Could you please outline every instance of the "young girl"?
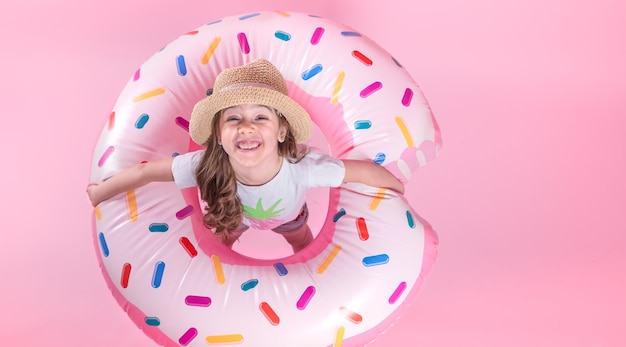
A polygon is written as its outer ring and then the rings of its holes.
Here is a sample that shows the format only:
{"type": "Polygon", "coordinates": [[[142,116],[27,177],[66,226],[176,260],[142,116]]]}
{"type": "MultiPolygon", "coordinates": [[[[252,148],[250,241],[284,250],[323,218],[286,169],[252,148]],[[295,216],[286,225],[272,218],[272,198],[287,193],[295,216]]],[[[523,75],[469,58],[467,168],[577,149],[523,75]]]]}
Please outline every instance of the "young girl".
{"type": "Polygon", "coordinates": [[[204,225],[211,229],[229,248],[247,228],[270,229],[281,234],[297,253],[314,239],[307,224],[308,212],[305,202],[308,190],[314,187],[337,187],[343,182],[360,182],[368,185],[389,188],[404,194],[404,185],[384,168],[370,161],[342,160],[297,145],[306,142],[312,134],[312,123],[308,112],[289,96],[284,78],[270,62],[259,59],[242,66],[224,70],[217,76],[212,94],[197,103],[192,112],[189,129],[192,140],[206,149],[134,166],[98,184],[90,184],[86,190],[93,206],[111,197],[154,181],[173,181],[181,188],[199,186],[201,199],[207,203],[204,225]]]}

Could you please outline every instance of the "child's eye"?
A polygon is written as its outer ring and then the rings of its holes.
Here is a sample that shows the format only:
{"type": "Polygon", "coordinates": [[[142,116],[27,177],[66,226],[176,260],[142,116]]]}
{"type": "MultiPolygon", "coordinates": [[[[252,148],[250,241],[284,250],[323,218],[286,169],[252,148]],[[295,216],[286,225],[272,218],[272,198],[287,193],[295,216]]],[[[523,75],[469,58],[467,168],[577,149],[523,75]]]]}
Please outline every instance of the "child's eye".
{"type": "Polygon", "coordinates": [[[257,120],[265,120],[269,119],[269,117],[265,115],[259,115],[255,118],[257,118],[257,120]]]}

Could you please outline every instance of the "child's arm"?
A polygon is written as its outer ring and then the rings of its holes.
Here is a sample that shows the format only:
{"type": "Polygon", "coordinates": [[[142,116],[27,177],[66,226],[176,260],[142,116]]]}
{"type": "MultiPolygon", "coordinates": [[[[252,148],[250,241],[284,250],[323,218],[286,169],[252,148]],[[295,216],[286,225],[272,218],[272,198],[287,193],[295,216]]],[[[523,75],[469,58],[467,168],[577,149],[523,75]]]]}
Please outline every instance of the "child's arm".
{"type": "Polygon", "coordinates": [[[173,176],[171,167],[173,158],[168,158],[140,164],[125,170],[98,184],[90,184],[87,188],[87,193],[93,206],[97,206],[101,202],[121,193],[138,188],[150,182],[157,181],[173,181],[173,176]]]}
{"type": "Polygon", "coordinates": [[[388,188],[400,193],[400,194],[404,194],[404,186],[400,180],[399,180],[386,169],[383,167],[371,161],[357,160],[342,160],[345,167],[345,173],[344,182],[357,182],[366,184],[371,186],[378,187],[388,188]]]}

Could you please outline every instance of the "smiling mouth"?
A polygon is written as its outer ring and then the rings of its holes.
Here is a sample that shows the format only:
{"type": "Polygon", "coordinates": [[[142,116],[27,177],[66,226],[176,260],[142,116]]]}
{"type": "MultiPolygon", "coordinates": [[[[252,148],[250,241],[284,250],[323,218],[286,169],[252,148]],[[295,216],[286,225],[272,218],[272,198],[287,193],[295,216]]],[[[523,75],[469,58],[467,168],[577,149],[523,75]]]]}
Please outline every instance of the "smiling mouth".
{"type": "Polygon", "coordinates": [[[261,143],[260,142],[256,142],[246,141],[245,142],[241,142],[237,143],[237,148],[241,150],[252,150],[257,148],[260,147],[261,143]]]}

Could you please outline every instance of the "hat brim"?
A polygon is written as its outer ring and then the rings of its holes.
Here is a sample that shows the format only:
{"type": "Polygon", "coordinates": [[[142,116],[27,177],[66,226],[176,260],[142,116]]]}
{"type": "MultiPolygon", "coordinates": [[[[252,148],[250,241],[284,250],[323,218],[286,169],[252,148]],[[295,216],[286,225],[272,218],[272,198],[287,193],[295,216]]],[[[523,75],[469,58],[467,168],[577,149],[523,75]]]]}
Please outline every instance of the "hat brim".
{"type": "Polygon", "coordinates": [[[234,106],[244,104],[256,104],[271,107],[277,110],[284,116],[289,123],[293,131],[297,143],[302,143],[307,141],[311,137],[312,131],[312,124],[310,116],[303,107],[288,96],[278,91],[266,88],[251,86],[247,86],[221,92],[217,92],[203,99],[196,104],[192,112],[189,127],[189,132],[193,141],[201,145],[206,145],[212,130],[211,124],[215,115],[221,110],[234,106]]]}

